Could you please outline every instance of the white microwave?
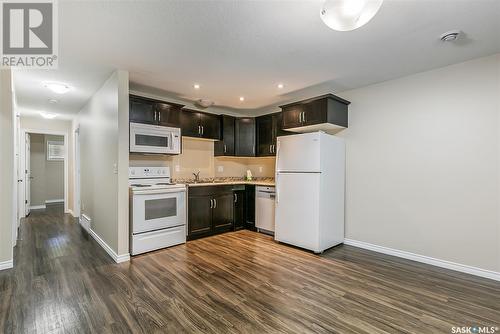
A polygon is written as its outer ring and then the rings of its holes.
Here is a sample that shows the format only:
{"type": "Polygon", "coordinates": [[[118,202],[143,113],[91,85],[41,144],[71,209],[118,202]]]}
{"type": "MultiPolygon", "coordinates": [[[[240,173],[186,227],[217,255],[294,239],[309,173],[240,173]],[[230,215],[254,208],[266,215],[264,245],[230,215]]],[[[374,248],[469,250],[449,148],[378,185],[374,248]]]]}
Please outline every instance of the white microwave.
{"type": "Polygon", "coordinates": [[[145,153],[168,154],[181,154],[181,132],[180,128],[176,128],[138,123],[130,123],[130,153],[145,153]]]}

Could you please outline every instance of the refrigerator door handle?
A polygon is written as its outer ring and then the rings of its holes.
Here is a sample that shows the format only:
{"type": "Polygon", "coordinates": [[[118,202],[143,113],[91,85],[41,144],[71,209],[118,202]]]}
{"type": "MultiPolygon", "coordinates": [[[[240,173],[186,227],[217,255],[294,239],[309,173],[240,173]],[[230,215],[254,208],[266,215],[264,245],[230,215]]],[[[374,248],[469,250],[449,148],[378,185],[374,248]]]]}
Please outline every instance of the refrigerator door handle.
{"type": "Polygon", "coordinates": [[[275,189],[275,204],[277,205],[279,202],[279,186],[278,182],[279,178],[279,174],[277,173],[276,172],[275,189]]]}

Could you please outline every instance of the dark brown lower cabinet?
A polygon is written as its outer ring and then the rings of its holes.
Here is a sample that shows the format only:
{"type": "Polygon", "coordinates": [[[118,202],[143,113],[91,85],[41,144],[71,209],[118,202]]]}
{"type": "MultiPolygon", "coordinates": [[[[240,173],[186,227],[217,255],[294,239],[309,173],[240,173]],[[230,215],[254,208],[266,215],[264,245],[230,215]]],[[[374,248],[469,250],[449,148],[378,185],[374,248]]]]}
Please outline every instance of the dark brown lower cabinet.
{"type": "Polygon", "coordinates": [[[233,230],[233,195],[232,186],[205,186],[201,187],[193,187],[189,188],[188,199],[188,238],[189,240],[214,234],[233,230]]]}
{"type": "Polygon", "coordinates": [[[211,196],[190,196],[188,201],[189,209],[188,217],[189,221],[189,236],[195,237],[198,236],[202,236],[210,234],[212,229],[212,202],[211,196]]]}
{"type": "Polygon", "coordinates": [[[188,192],[188,240],[191,240],[220,233],[246,228],[255,230],[255,186],[249,185],[221,185],[219,186],[211,186],[189,187],[188,192]]]}
{"type": "Polygon", "coordinates": [[[245,190],[246,196],[245,207],[246,205],[246,228],[248,229],[255,230],[255,186],[251,185],[247,185],[245,190]]]}
{"type": "Polygon", "coordinates": [[[214,206],[212,210],[212,227],[214,233],[218,233],[233,230],[233,191],[213,195],[214,206]]]}
{"type": "Polygon", "coordinates": [[[242,229],[246,227],[246,210],[245,212],[246,206],[245,201],[246,199],[244,186],[242,190],[236,190],[233,192],[234,200],[234,210],[233,208],[234,216],[234,230],[237,230],[242,229]]]}

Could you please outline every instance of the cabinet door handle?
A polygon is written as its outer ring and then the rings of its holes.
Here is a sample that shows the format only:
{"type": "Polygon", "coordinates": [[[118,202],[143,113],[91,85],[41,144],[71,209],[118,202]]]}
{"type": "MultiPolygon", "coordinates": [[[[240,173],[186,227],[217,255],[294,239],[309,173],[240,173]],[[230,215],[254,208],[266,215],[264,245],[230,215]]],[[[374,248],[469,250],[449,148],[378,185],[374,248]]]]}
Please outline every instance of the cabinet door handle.
{"type": "Polygon", "coordinates": [[[213,199],[210,199],[210,207],[212,210],[213,206],[213,199]]]}
{"type": "Polygon", "coordinates": [[[225,143],[224,146],[224,153],[227,153],[227,147],[225,143]]]}
{"type": "Polygon", "coordinates": [[[300,112],[299,115],[299,123],[302,123],[302,112],[300,112]]]}
{"type": "Polygon", "coordinates": [[[201,129],[201,135],[205,134],[204,133],[204,128],[202,124],[201,129]]]}
{"type": "Polygon", "coordinates": [[[217,202],[216,199],[212,200],[214,201],[214,208],[218,207],[217,206],[217,202]]]}
{"type": "Polygon", "coordinates": [[[161,114],[159,110],[158,113],[158,120],[161,124],[161,114]]]}
{"type": "Polygon", "coordinates": [[[269,147],[269,152],[272,153],[272,143],[269,147]]]}
{"type": "Polygon", "coordinates": [[[234,193],[234,203],[237,203],[238,199],[237,195],[238,194],[234,193]]]}
{"type": "Polygon", "coordinates": [[[198,134],[201,135],[201,127],[202,126],[198,125],[198,134]]]}

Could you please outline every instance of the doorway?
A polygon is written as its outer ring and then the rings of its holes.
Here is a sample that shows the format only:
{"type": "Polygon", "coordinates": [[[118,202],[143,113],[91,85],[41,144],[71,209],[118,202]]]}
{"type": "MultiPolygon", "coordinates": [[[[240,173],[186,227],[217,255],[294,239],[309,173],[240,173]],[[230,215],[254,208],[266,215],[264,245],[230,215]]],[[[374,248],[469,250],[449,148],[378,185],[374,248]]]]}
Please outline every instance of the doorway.
{"type": "Polygon", "coordinates": [[[68,198],[68,172],[67,135],[63,132],[22,129],[20,139],[21,144],[19,158],[20,173],[24,186],[18,188],[21,193],[19,196],[19,212],[22,218],[29,215],[32,210],[38,210],[45,209],[49,206],[59,206],[64,207],[64,212],[67,212],[68,198]]]}

